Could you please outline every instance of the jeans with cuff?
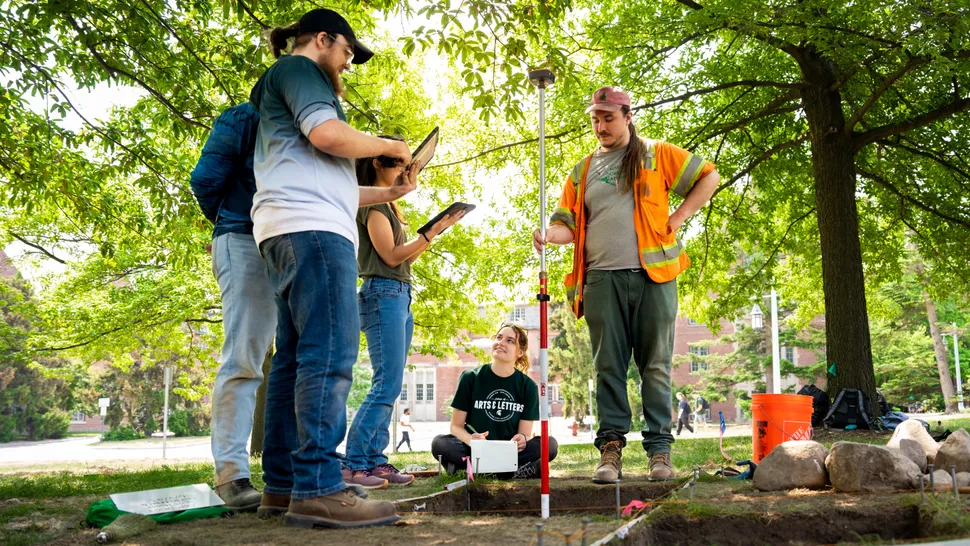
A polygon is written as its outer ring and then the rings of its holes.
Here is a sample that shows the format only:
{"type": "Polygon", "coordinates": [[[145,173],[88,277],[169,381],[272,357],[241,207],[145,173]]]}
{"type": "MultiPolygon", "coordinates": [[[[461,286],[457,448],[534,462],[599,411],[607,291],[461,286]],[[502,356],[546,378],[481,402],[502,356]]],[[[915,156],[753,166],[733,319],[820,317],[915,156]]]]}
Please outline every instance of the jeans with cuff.
{"type": "Polygon", "coordinates": [[[357,260],[354,245],[349,239],[331,232],[309,231],[277,236],[262,242],[259,249],[269,268],[278,310],[277,345],[267,386],[263,467],[266,493],[291,496],[300,499],[330,495],[346,488],[342,478],[340,461],[336,449],[346,434],[346,402],[352,382],[352,368],[357,358],[360,332],[356,301],[357,260]]]}

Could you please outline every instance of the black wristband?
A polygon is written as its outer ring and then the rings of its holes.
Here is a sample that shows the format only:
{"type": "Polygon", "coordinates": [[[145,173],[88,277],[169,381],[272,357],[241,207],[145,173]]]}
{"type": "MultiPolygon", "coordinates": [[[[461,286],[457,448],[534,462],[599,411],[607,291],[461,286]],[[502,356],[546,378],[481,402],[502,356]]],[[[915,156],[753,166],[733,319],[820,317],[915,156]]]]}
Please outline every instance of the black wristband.
{"type": "Polygon", "coordinates": [[[431,243],[431,240],[427,237],[426,233],[421,233],[422,237],[429,243],[431,243]]]}

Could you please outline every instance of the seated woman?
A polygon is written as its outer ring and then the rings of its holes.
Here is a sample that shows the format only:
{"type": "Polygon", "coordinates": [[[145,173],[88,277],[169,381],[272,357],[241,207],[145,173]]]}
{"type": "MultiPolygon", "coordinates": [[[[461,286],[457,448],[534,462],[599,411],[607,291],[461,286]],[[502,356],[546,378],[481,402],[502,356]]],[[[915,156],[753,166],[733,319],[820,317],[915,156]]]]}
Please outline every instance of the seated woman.
{"type": "MultiPolygon", "coordinates": [[[[453,409],[450,427],[451,434],[436,436],[432,443],[432,454],[450,474],[467,467],[462,458],[471,455],[470,441],[482,439],[504,441],[514,440],[518,445],[518,472],[497,475],[502,479],[528,479],[541,477],[541,438],[531,438],[534,421],[539,418],[538,386],[527,374],[529,367],[527,332],[521,325],[505,322],[494,337],[492,347],[492,363],[463,372],[451,405],[453,409]]],[[[559,446],[554,438],[549,437],[549,461],[554,460],[559,446]]]]}

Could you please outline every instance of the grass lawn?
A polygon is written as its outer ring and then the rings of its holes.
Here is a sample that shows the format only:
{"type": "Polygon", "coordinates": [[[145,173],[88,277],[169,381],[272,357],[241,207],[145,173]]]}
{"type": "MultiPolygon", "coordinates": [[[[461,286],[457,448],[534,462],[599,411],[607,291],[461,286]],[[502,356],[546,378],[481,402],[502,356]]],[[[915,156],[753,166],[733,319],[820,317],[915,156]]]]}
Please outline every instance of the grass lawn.
{"type": "MultiPolygon", "coordinates": [[[[842,512],[864,505],[875,511],[869,518],[885,514],[897,523],[917,513],[920,527],[929,537],[964,532],[970,535],[970,510],[943,498],[919,507],[919,494],[871,496],[866,498],[825,492],[796,491],[785,495],[766,495],[753,490],[749,482],[703,478],[694,491],[695,501],[687,503],[687,490],[679,490],[664,498],[667,502],[650,514],[651,532],[662,533],[651,540],[672,543],[686,531],[670,522],[684,521],[688,528],[698,530],[722,519],[726,529],[744,529],[743,522],[751,518],[804,518],[804,512],[823,514],[834,523],[842,512]]],[[[72,471],[15,473],[0,475],[0,544],[68,544],[93,541],[94,531],[80,528],[89,504],[112,493],[212,482],[212,463],[184,463],[136,469],[93,467],[72,471]]],[[[535,517],[503,517],[499,514],[479,512],[453,515],[404,514],[400,526],[367,531],[368,543],[393,542],[413,543],[452,542],[451,538],[470,544],[503,541],[527,545],[535,532],[535,517]]],[[[140,543],[161,544],[216,543],[305,543],[321,536],[319,532],[281,531],[279,521],[264,522],[248,514],[225,520],[208,520],[162,527],[142,537],[140,543]]],[[[602,496],[607,489],[590,484],[588,479],[598,460],[598,452],[589,444],[560,446],[558,458],[552,463],[554,500],[558,491],[602,496]]],[[[717,439],[681,437],[673,446],[672,461],[683,479],[697,466],[710,475],[722,464],[717,439]]],[[[642,447],[631,441],[624,452],[624,479],[633,489],[624,489],[624,496],[640,494],[643,500],[660,497],[635,488],[647,473],[647,459],[642,447]]],[[[372,491],[372,498],[395,500],[433,494],[459,476],[441,476],[417,480],[413,486],[372,491]]],[[[473,491],[503,502],[500,494],[538,497],[536,481],[513,484],[485,479],[473,491]]],[[[828,446],[839,440],[884,444],[891,434],[866,431],[829,431],[818,429],[815,439],[828,446]]],[[[553,512],[546,544],[562,544],[562,532],[578,532],[584,513],[553,512]]],[[[413,463],[435,469],[437,465],[428,452],[392,454],[390,461],[401,469],[413,463]]],[[[723,448],[736,461],[751,457],[751,437],[726,437],[723,448]]],[[[590,533],[602,537],[619,526],[613,516],[601,510],[592,517],[590,533]]],[[[325,531],[328,543],[338,544],[345,539],[359,544],[360,532],[325,531]]],[[[970,428],[970,419],[945,421],[946,429],[970,428]]],[[[252,460],[253,482],[262,487],[260,463],[252,460]]]]}

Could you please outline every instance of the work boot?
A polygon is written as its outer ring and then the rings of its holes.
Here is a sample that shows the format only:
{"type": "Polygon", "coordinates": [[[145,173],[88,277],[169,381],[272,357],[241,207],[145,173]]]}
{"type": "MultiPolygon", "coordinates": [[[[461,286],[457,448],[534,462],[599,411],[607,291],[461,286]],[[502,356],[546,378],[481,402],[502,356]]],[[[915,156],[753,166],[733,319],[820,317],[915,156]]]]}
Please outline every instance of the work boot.
{"type": "Polygon", "coordinates": [[[251,512],[256,510],[260,506],[261,498],[261,492],[255,489],[249,478],[242,478],[217,486],[215,489],[216,494],[225,502],[225,507],[237,512],[251,512]]]}
{"type": "Polygon", "coordinates": [[[606,443],[600,447],[601,455],[600,463],[595,472],[592,481],[598,484],[610,484],[615,482],[622,477],[622,447],[619,440],[614,440],[606,443]]]}
{"type": "Polygon", "coordinates": [[[263,492],[261,502],[257,510],[257,516],[264,519],[283,515],[287,512],[291,499],[290,495],[280,495],[267,493],[263,492]]]}
{"type": "Polygon", "coordinates": [[[388,484],[392,486],[405,486],[411,484],[415,478],[413,475],[400,472],[396,467],[388,463],[386,463],[376,467],[370,471],[373,476],[387,480],[388,484]]]}
{"type": "Polygon", "coordinates": [[[648,479],[651,481],[664,481],[676,479],[676,474],[670,460],[670,452],[652,454],[649,459],[649,474],[648,479]]]}
{"type": "Polygon", "coordinates": [[[387,479],[375,476],[370,471],[364,470],[354,471],[345,468],[341,470],[344,483],[351,485],[357,485],[365,489],[379,489],[387,487],[388,483],[387,479]]]}
{"type": "Polygon", "coordinates": [[[292,499],[284,519],[284,525],[289,527],[312,528],[322,527],[337,528],[348,528],[394,524],[399,518],[393,504],[388,501],[372,501],[361,499],[349,488],[330,495],[304,499],[292,499]]]}

